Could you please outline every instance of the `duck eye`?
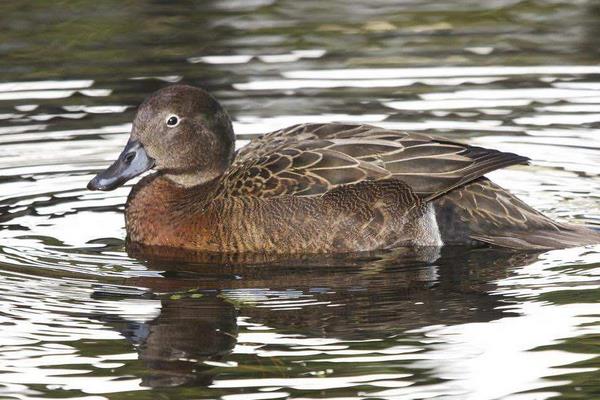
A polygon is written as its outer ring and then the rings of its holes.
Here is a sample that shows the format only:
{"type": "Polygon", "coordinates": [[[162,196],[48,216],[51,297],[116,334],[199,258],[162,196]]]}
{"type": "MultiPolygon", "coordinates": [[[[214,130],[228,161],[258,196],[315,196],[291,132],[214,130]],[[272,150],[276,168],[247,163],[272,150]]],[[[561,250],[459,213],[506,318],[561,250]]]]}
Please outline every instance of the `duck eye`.
{"type": "Polygon", "coordinates": [[[166,119],[166,123],[168,127],[174,127],[178,125],[180,121],[179,117],[175,115],[171,115],[166,119]]]}

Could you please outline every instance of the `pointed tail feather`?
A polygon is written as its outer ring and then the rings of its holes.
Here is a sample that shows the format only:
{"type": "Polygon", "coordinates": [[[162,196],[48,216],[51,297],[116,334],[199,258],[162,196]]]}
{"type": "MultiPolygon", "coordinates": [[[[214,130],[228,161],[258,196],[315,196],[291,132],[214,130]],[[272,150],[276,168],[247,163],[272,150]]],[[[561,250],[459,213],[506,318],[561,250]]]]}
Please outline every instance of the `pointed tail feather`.
{"type": "Polygon", "coordinates": [[[570,224],[557,224],[558,230],[543,230],[516,232],[511,232],[510,236],[476,235],[470,236],[474,239],[494,245],[521,250],[545,250],[565,248],[589,245],[600,244],[600,231],[582,226],[570,224]]]}

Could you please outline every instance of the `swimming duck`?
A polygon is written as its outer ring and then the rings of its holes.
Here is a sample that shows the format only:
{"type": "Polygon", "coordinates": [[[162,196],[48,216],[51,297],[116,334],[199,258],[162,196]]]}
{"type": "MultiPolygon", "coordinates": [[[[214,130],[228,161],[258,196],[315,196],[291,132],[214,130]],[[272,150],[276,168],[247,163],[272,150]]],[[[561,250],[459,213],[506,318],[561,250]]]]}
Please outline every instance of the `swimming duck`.
{"type": "Polygon", "coordinates": [[[376,126],[332,123],[296,125],[258,137],[236,152],[234,132],[229,116],[216,99],[202,89],[184,85],[172,85],[157,91],[142,103],[135,117],[129,141],[116,161],[88,183],[89,190],[112,190],[152,168],[155,172],[141,179],[130,192],[124,209],[128,241],[144,245],[173,247],[205,252],[304,254],[366,251],[407,246],[440,246],[444,244],[485,244],[517,249],[553,249],[600,242],[600,233],[581,226],[553,221],[483,176],[496,169],[529,162],[527,158],[511,153],[467,145],[440,137],[380,128],[376,126]]]}

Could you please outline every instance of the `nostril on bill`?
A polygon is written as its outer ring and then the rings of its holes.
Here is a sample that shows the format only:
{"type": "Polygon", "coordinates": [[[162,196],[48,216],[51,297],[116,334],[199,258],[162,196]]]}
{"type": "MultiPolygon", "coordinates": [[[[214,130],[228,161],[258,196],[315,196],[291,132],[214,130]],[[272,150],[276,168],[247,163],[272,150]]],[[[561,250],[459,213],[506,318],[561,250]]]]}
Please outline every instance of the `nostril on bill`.
{"type": "Polygon", "coordinates": [[[127,163],[131,163],[135,157],[136,156],[135,152],[131,152],[127,154],[126,154],[124,158],[124,161],[127,163]]]}

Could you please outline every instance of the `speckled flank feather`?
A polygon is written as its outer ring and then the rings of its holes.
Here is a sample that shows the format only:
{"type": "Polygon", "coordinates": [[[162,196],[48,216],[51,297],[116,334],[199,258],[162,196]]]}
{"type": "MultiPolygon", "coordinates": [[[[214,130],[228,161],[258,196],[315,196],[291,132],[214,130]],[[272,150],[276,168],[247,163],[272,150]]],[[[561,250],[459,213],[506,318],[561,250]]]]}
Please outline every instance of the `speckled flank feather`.
{"type": "Polygon", "coordinates": [[[315,253],[360,251],[416,245],[429,246],[439,245],[439,235],[427,235],[423,227],[431,228],[431,207],[422,201],[405,185],[398,181],[388,180],[377,182],[364,181],[350,186],[341,186],[320,196],[309,197],[297,196],[284,196],[277,198],[262,198],[247,196],[229,196],[213,199],[205,203],[199,198],[202,207],[191,213],[189,206],[184,207],[188,193],[158,174],[144,179],[131,193],[126,210],[128,232],[131,240],[149,245],[178,247],[215,252],[315,253]]]}

